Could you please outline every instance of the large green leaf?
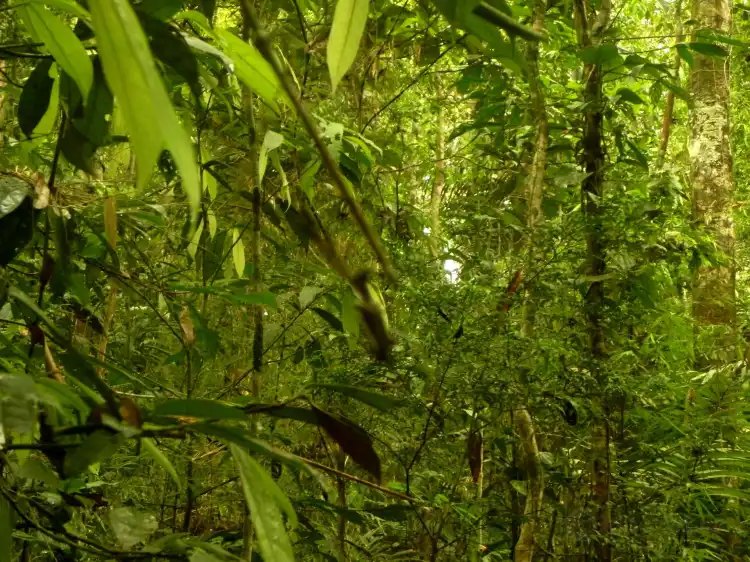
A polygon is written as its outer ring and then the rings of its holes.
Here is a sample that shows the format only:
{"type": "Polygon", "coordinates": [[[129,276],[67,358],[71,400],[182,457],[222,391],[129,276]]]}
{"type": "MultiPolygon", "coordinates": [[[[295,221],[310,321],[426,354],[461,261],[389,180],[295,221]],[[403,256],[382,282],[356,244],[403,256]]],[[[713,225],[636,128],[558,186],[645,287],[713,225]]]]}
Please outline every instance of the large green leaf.
{"type": "Polygon", "coordinates": [[[280,508],[290,515],[295,514],[292,506],[277,485],[266,471],[238,445],[231,444],[230,449],[233,457],[238,467],[243,490],[257,538],[260,552],[264,560],[271,562],[290,562],[294,560],[291,544],[282,519],[280,508]]]}
{"type": "Polygon", "coordinates": [[[121,108],[137,158],[137,181],[139,188],[144,188],[150,177],[154,166],[164,148],[170,151],[182,178],[182,186],[190,203],[192,222],[196,220],[201,196],[199,174],[194,151],[189,134],[177,117],[148,46],[148,41],[135,13],[127,0],[90,0],[89,4],[102,62],[107,81],[121,108]]]}
{"type": "Polygon", "coordinates": [[[273,69],[256,48],[225,29],[216,29],[216,35],[223,41],[226,53],[234,60],[234,69],[237,77],[258,95],[271,109],[278,110],[279,101],[286,103],[286,98],[279,80],[273,69]]]}
{"type": "Polygon", "coordinates": [[[29,138],[46,113],[50,103],[55,80],[49,75],[52,63],[51,59],[43,59],[36,65],[25,84],[18,105],[18,122],[22,132],[29,138]]]}
{"type": "Polygon", "coordinates": [[[29,185],[21,179],[14,176],[0,176],[0,218],[7,216],[19,207],[23,203],[24,199],[30,195],[29,185]]]}
{"type": "Polygon", "coordinates": [[[19,12],[32,37],[37,41],[42,42],[65,72],[74,80],[83,96],[87,97],[93,82],[93,67],[88,53],[72,30],[58,18],[45,8],[35,4],[28,4],[18,7],[19,12]]]}
{"type": "Polygon", "coordinates": [[[340,81],[354,62],[365,28],[369,7],[369,0],[337,0],[331,31],[327,47],[327,62],[332,85],[332,90],[335,91],[340,81]]]}

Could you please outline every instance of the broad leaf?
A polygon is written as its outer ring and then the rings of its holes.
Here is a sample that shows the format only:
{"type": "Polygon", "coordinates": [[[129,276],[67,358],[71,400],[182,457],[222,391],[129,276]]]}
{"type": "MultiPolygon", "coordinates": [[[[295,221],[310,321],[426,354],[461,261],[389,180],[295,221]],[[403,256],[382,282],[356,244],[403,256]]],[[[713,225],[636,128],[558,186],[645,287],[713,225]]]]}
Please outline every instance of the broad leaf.
{"type": "Polygon", "coordinates": [[[30,138],[35,129],[42,119],[49,107],[55,79],[50,76],[52,61],[48,59],[43,59],[35,67],[25,84],[18,105],[18,121],[22,132],[30,138]]]}
{"type": "Polygon", "coordinates": [[[76,448],[68,451],[64,463],[64,477],[69,478],[81,474],[91,465],[99,462],[108,458],[115,453],[124,442],[124,437],[119,433],[113,433],[109,430],[97,430],[90,435],[76,448]]]}
{"type": "Polygon", "coordinates": [[[324,309],[315,306],[312,310],[319,316],[324,320],[336,331],[343,332],[344,330],[342,322],[334,315],[330,312],[324,309]]]}
{"type": "Polygon", "coordinates": [[[146,541],[158,528],[158,523],[156,517],[151,514],[140,512],[132,508],[126,507],[120,507],[111,510],[109,513],[109,522],[118,541],[124,549],[129,549],[138,544],[146,541]]]}
{"type": "Polygon", "coordinates": [[[278,111],[278,103],[281,101],[285,103],[286,98],[278,78],[269,64],[255,47],[245,42],[229,31],[222,29],[217,29],[216,34],[224,43],[226,52],[234,62],[234,69],[238,78],[254,92],[271,108],[278,111]]]}
{"type": "Polygon", "coordinates": [[[5,217],[17,209],[30,194],[29,185],[23,180],[14,176],[6,175],[0,176],[0,218],[5,217]]]}
{"type": "Polygon", "coordinates": [[[265,135],[263,142],[260,149],[258,166],[260,167],[258,172],[261,183],[265,175],[268,162],[268,156],[270,152],[280,147],[283,142],[284,138],[281,134],[268,130],[265,135]]]}
{"type": "Polygon", "coordinates": [[[17,8],[25,24],[33,38],[37,41],[42,42],[65,72],[74,80],[84,98],[88,97],[93,81],[93,68],[90,57],[81,43],[72,30],[58,18],[45,8],[36,4],[26,4],[17,8]]]}
{"type": "Polygon", "coordinates": [[[238,277],[243,278],[245,267],[245,254],[244,245],[241,236],[241,230],[236,227],[233,231],[233,240],[232,257],[236,272],[238,277]]]}
{"type": "Polygon", "coordinates": [[[354,62],[365,28],[369,7],[369,0],[337,0],[330,34],[327,47],[327,62],[332,85],[332,91],[335,91],[341,80],[354,62]]]}
{"type": "Polygon", "coordinates": [[[137,158],[137,182],[139,188],[143,189],[151,176],[153,167],[165,147],[170,151],[182,178],[182,187],[188,197],[193,223],[197,217],[201,194],[199,177],[195,155],[189,135],[178,119],[149,49],[147,39],[135,13],[127,0],[90,0],[89,5],[105,75],[111,90],[118,99],[137,158]]]}
{"type": "Polygon", "coordinates": [[[288,514],[294,514],[292,506],[277,485],[266,471],[239,446],[231,444],[230,449],[239,471],[242,487],[256,533],[260,552],[264,559],[270,562],[292,562],[294,558],[291,544],[285,528],[280,509],[284,510],[288,514]]]}
{"type": "Polygon", "coordinates": [[[351,456],[354,461],[371,474],[379,481],[381,477],[381,471],[380,460],[372,445],[372,440],[365,430],[348,419],[336,417],[318,408],[313,406],[319,424],[338,444],[344,452],[351,456]]]}
{"type": "Polygon", "coordinates": [[[690,49],[700,54],[713,57],[725,57],[729,55],[727,49],[712,43],[692,42],[687,44],[690,49]]]}

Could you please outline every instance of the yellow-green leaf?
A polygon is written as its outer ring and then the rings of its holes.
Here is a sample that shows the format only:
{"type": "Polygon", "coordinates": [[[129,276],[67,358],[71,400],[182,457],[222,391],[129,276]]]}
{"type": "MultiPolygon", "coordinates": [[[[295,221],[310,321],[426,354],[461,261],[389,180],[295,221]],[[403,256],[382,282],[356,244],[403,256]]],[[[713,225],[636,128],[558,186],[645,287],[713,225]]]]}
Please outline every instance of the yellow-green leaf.
{"type": "Polygon", "coordinates": [[[55,60],[70,77],[74,80],[81,92],[84,100],[86,100],[93,83],[93,66],[87,51],[71,29],[56,16],[44,7],[36,4],[28,4],[18,7],[19,13],[29,32],[36,41],[43,43],[55,60]]]}
{"type": "Polygon", "coordinates": [[[90,0],[89,4],[100,56],[108,84],[119,102],[137,159],[137,183],[139,188],[143,188],[149,180],[154,166],[163,148],[170,150],[181,176],[183,189],[189,199],[192,222],[196,220],[201,197],[199,173],[190,136],[178,119],[149,48],[147,39],[135,13],[128,0],[90,0]]]}
{"type": "Polygon", "coordinates": [[[283,142],[283,135],[282,135],[271,130],[268,130],[265,135],[260,151],[259,158],[259,178],[262,183],[267,167],[269,153],[279,147],[283,142]]]}
{"type": "Polygon", "coordinates": [[[238,277],[243,277],[245,266],[245,256],[244,245],[241,239],[241,230],[236,228],[233,231],[233,246],[232,251],[233,261],[238,277]]]}
{"type": "Polygon", "coordinates": [[[182,488],[182,484],[179,476],[173,464],[160,449],[159,449],[151,438],[142,438],[141,441],[147,453],[160,465],[164,468],[176,484],[180,491],[182,488]]]}
{"type": "Polygon", "coordinates": [[[333,23],[327,47],[327,60],[333,91],[335,91],[340,81],[354,62],[365,27],[369,8],[369,0],[338,0],[334,13],[333,23]]]}
{"type": "Polygon", "coordinates": [[[224,43],[226,53],[233,59],[236,76],[251,89],[272,109],[278,110],[278,102],[287,100],[281,85],[273,69],[254,46],[242,40],[232,33],[223,29],[217,29],[216,34],[224,43]]]}

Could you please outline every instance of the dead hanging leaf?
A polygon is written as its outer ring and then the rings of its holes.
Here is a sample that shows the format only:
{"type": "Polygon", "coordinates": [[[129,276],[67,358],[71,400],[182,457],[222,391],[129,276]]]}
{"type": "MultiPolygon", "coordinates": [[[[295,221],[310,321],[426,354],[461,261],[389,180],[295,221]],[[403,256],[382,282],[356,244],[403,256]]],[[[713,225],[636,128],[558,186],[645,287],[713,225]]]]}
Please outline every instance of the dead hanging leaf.
{"type": "Polygon", "coordinates": [[[104,222],[106,237],[108,242],[112,249],[116,249],[117,239],[117,218],[115,202],[113,197],[110,197],[105,200],[104,207],[104,222]]]}
{"type": "Polygon", "coordinates": [[[132,399],[128,397],[120,397],[119,411],[120,419],[132,427],[141,428],[143,424],[143,418],[140,410],[132,399]]]}
{"type": "Polygon", "coordinates": [[[38,324],[33,324],[28,327],[28,329],[30,336],[32,346],[35,346],[39,344],[43,344],[45,341],[45,336],[43,331],[38,324]]]}
{"type": "Polygon", "coordinates": [[[51,278],[54,270],[55,260],[48,254],[46,254],[43,259],[42,267],[40,273],[40,284],[42,289],[45,287],[51,278]]]}
{"type": "Polygon", "coordinates": [[[190,314],[189,310],[186,306],[182,312],[180,316],[180,324],[182,331],[184,339],[187,345],[192,346],[195,342],[195,332],[193,323],[190,314]]]}
{"type": "Polygon", "coordinates": [[[49,346],[46,341],[43,344],[44,348],[44,352],[45,366],[48,377],[58,382],[63,383],[65,382],[65,379],[56,363],[49,346]]]}
{"type": "Polygon", "coordinates": [[[334,439],[344,452],[350,456],[359,465],[365,470],[374,476],[378,482],[381,478],[381,467],[380,460],[373,447],[372,440],[365,430],[350,420],[336,417],[312,405],[318,423],[332,439],[334,439]]]}
{"type": "Polygon", "coordinates": [[[473,481],[475,483],[477,483],[481,474],[482,466],[482,451],[483,441],[481,433],[473,430],[469,435],[467,442],[468,459],[473,481]]]}
{"type": "Polygon", "coordinates": [[[39,210],[47,208],[49,206],[50,196],[50,192],[47,180],[44,177],[40,172],[34,172],[31,177],[34,187],[34,196],[33,207],[39,210]]]}

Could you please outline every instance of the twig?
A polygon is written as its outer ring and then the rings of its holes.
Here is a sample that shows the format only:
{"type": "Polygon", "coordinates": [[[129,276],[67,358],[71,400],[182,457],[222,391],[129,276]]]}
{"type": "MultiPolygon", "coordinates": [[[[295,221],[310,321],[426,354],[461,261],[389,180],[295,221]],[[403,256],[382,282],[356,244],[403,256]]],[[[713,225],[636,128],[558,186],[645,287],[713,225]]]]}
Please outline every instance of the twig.
{"type": "Polygon", "coordinates": [[[325,166],[340,194],[349,207],[356,222],[368,241],[382,267],[387,278],[393,282],[397,279],[392,266],[379,239],[366,218],[363,210],[343,175],[336,161],[324,141],[315,124],[311,115],[300,98],[299,93],[292,84],[274,51],[266,33],[261,26],[254,8],[249,0],[242,0],[242,5],[246,13],[247,20],[255,36],[255,42],[258,49],[271,66],[292,103],[308,134],[312,139],[318,151],[325,166]]]}

